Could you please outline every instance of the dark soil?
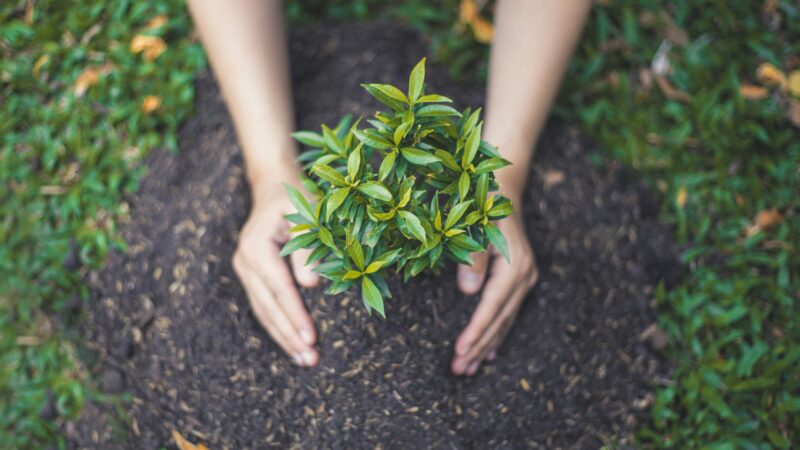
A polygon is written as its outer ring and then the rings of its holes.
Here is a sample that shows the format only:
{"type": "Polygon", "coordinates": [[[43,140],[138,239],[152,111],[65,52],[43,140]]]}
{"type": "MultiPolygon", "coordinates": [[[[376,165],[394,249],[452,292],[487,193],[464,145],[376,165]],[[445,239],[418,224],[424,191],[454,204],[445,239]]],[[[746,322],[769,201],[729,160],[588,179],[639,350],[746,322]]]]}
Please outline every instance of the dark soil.
{"type": "MultiPolygon", "coordinates": [[[[331,297],[318,290],[302,291],[319,331],[320,366],[310,370],[294,367],[256,322],[229,262],[250,203],[240,153],[222,98],[210,73],[198,79],[197,116],[183,127],[180,154],[154,151],[139,192],[130,198],[132,220],[122,228],[129,250],[111,255],[103,271],[91,275],[92,300],[82,326],[88,344],[98,352],[90,367],[106,392],[130,391],[134,400],[127,405],[127,437],[104,412],[110,407],[89,403],[82,418],[64,426],[72,447],[153,449],[172,446],[171,429],[213,448],[517,448],[534,447],[597,448],[607,441],[630,442],[631,431],[648,416],[652,385],[666,369],[653,348],[663,346],[663,336],[653,331],[654,313],[650,306],[655,285],[665,276],[670,282],[680,275],[670,232],[654,220],[658,208],[639,180],[611,164],[597,168],[590,163],[591,146],[573,126],[549,124],[531,169],[525,214],[542,275],[494,363],[484,366],[474,378],[456,378],[448,372],[454,340],[465,325],[479,298],[459,295],[452,265],[439,276],[428,274],[400,287],[395,280],[386,321],[366,316],[357,292],[331,297]]],[[[333,124],[345,113],[370,114],[378,107],[358,85],[362,82],[387,82],[405,86],[407,72],[426,53],[427,45],[414,33],[396,26],[374,25],[326,25],[298,30],[292,34],[292,70],[300,128],[316,129],[321,122],[333,124]]],[[[482,87],[452,84],[441,67],[429,65],[429,86],[467,106],[482,103],[482,87]]]]}

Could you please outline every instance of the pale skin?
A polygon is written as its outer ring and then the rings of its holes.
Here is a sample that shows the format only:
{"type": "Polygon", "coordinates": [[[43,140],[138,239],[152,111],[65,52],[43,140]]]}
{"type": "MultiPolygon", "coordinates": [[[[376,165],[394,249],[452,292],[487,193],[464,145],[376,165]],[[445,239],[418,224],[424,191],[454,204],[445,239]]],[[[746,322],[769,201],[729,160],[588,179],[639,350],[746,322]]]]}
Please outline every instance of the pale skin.
{"type": "MultiPolygon", "coordinates": [[[[288,225],[283,215],[293,210],[282,183],[301,189],[296,145],[289,136],[294,128],[282,3],[276,0],[239,0],[235,2],[189,0],[189,7],[232,116],[246,163],[247,177],[252,193],[252,210],[241,232],[232,263],[248,296],[256,318],[279,345],[300,366],[315,366],[318,362],[315,327],[302,302],[294,281],[307,288],[320,284],[320,277],[304,264],[308,252],[293,253],[289,265],[278,255],[282,243],[288,240],[288,225]]],[[[529,162],[591,5],[590,0],[498,0],[495,12],[495,33],[491,50],[484,139],[498,146],[503,156],[514,164],[496,173],[503,194],[514,201],[515,213],[497,224],[509,242],[511,264],[494,252],[472,255],[473,266],[458,266],[458,287],[467,294],[483,293],[470,321],[455,341],[451,370],[455,375],[474,375],[484,361],[495,359],[498,348],[511,327],[527,295],[538,279],[535,257],[524,228],[523,195],[529,162]]]]}

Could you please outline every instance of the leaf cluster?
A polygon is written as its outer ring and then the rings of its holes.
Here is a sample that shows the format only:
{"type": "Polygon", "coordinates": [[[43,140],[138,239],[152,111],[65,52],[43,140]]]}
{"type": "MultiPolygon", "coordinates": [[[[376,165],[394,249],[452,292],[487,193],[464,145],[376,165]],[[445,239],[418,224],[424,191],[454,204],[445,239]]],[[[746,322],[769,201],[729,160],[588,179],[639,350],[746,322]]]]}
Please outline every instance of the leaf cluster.
{"type": "Polygon", "coordinates": [[[307,263],[320,262],[315,270],[332,282],[328,292],[332,294],[343,292],[359,284],[364,304],[370,314],[373,309],[385,318],[384,299],[392,297],[386,282],[386,271],[392,267],[407,280],[425,270],[440,268],[445,259],[471,265],[470,253],[486,251],[490,243],[508,259],[508,243],[493,222],[510,215],[514,209],[510,200],[493,192],[499,189],[493,172],[509,164],[492,145],[481,139],[483,123],[480,119],[480,109],[459,111],[449,105],[453,101],[443,95],[424,93],[425,63],[425,58],[412,69],[406,93],[389,84],[362,84],[364,88],[387,108],[365,121],[344,117],[334,129],[322,124],[321,132],[301,131],[293,134],[294,138],[312,149],[299,156],[309,174],[304,186],[316,197],[312,204],[297,190],[287,186],[289,197],[298,212],[286,216],[294,225],[291,229],[296,235],[281,249],[284,256],[302,248],[313,249],[307,263]]]}

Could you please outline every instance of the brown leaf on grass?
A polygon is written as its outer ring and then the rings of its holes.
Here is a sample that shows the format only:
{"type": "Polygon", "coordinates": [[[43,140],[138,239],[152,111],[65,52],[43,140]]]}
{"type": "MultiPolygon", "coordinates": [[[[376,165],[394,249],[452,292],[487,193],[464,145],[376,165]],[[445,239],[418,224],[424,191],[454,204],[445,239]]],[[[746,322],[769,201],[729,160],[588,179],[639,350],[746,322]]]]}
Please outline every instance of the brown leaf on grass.
{"type": "Polygon", "coordinates": [[[788,79],[788,89],[791,95],[798,97],[800,97],[800,70],[794,70],[789,74],[788,79]]]}
{"type": "Polygon", "coordinates": [[[766,0],[763,5],[761,10],[765,13],[775,13],[779,4],[779,0],[766,0]]]}
{"type": "Polygon", "coordinates": [[[146,114],[148,114],[157,109],[161,106],[161,98],[157,96],[153,95],[147,95],[143,100],[141,106],[141,111],[146,114]]]}
{"type": "Polygon", "coordinates": [[[167,23],[169,18],[164,14],[160,14],[155,16],[146,24],[145,29],[150,30],[156,29],[161,27],[167,23]]]}
{"type": "Polygon", "coordinates": [[[183,437],[178,431],[173,429],[172,432],[172,436],[175,443],[179,450],[209,450],[205,445],[201,443],[196,445],[190,442],[183,437]]]}
{"type": "Polygon", "coordinates": [[[462,0],[459,7],[459,20],[463,23],[468,24],[472,30],[474,38],[479,42],[483,43],[487,43],[491,42],[493,35],[493,25],[479,14],[479,7],[474,0],[462,0]]]}
{"type": "Polygon", "coordinates": [[[769,85],[777,85],[782,88],[786,88],[787,80],[785,74],[773,65],[765,62],[759,65],[756,74],[757,78],[762,84],[769,85]]]}
{"type": "Polygon", "coordinates": [[[42,67],[49,61],[49,55],[45,54],[45,55],[40,56],[36,61],[33,66],[31,72],[34,77],[38,78],[42,67]]]}
{"type": "Polygon", "coordinates": [[[75,95],[79,97],[83,96],[87,90],[98,82],[101,76],[110,72],[113,67],[112,63],[106,63],[101,66],[92,66],[85,68],[77,78],[74,87],[75,95]]]}
{"type": "Polygon", "coordinates": [[[787,119],[796,127],[800,128],[800,100],[794,99],[790,99],[788,105],[787,109],[786,114],[787,119]]]}
{"type": "Polygon", "coordinates": [[[678,89],[673,86],[667,78],[663,75],[655,75],[654,78],[657,84],[664,95],[669,99],[679,101],[685,103],[690,103],[691,97],[685,92],[678,89]]]}
{"type": "Polygon", "coordinates": [[[657,13],[654,11],[646,10],[639,14],[639,22],[643,27],[650,28],[656,28],[661,36],[671,42],[682,47],[688,45],[689,41],[687,33],[678,26],[670,15],[666,11],[662,10],[657,13]]]}
{"type": "Polygon", "coordinates": [[[474,21],[470,23],[474,36],[477,41],[482,43],[487,44],[491,42],[493,37],[493,25],[487,20],[480,16],[478,16],[474,21]]]}
{"type": "Polygon", "coordinates": [[[767,230],[779,224],[783,219],[782,215],[776,208],[768,208],[760,211],[753,220],[753,223],[748,226],[745,231],[746,236],[749,238],[760,231],[767,230]]]}
{"type": "Polygon", "coordinates": [[[766,98],[770,92],[766,88],[759,86],[747,83],[743,83],[740,87],[739,91],[742,96],[743,97],[748,100],[760,100],[766,98]]]}
{"type": "Polygon", "coordinates": [[[143,53],[144,58],[149,61],[153,61],[162,53],[166,50],[167,46],[161,37],[138,34],[132,39],[130,45],[130,50],[134,53],[143,53]]]}
{"type": "Polygon", "coordinates": [[[688,191],[685,185],[682,185],[679,189],[676,198],[675,203],[678,208],[681,209],[686,205],[688,198],[688,191]]]}

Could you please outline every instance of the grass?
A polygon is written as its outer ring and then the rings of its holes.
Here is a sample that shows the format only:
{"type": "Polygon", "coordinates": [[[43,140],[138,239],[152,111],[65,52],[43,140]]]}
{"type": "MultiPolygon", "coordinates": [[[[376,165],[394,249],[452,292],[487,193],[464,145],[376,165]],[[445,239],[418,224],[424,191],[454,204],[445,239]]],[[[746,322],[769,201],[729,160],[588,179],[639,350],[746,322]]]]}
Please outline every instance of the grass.
{"type": "MultiPolygon", "coordinates": [[[[613,0],[595,7],[554,112],[565,120],[578,123],[606,150],[598,157],[618,159],[638,171],[663,198],[662,218],[672,224],[686,249],[682,257],[691,271],[682,284],[658,293],[659,324],[671,336],[667,354],[675,366],[670,378],[657,386],[651,421],[638,434],[639,446],[661,448],[790,448],[800,440],[800,331],[796,322],[800,292],[800,220],[800,131],[785,118],[790,96],[773,86],[762,100],[746,100],[739,92],[743,83],[762,85],[755,72],[766,61],[787,73],[800,67],[800,11],[794,2],[613,0]],[[666,79],[678,93],[667,97],[646,71],[664,39],[682,40],[681,31],[687,39],[668,53],[671,70],[666,79]]],[[[52,1],[10,1],[0,5],[0,323],[0,441],[12,448],[38,448],[51,444],[63,446],[57,427],[78,412],[85,399],[97,395],[76,353],[73,310],[77,299],[88,298],[81,281],[88,267],[99,267],[109,248],[122,245],[114,225],[126,219],[124,193],[134,191],[141,168],[136,164],[155,146],[175,147],[175,130],[192,110],[194,74],[206,63],[181,2],[169,0],[142,3],[89,0],[78,8],[52,1]],[[165,50],[151,61],[160,48],[158,40],[138,38],[139,54],[130,49],[135,36],[143,34],[162,38],[165,50]],[[52,398],[53,414],[43,408],[52,398]],[[83,84],[87,89],[80,97],[75,90],[83,84]]],[[[359,20],[378,17],[407,22],[430,36],[433,56],[446,61],[456,76],[482,78],[488,45],[477,42],[469,26],[458,22],[458,2],[409,0],[389,6],[373,0],[343,1],[291,0],[286,5],[293,24],[327,17],[359,20]]],[[[490,5],[481,12],[490,18],[490,5]]]]}
{"type": "Polygon", "coordinates": [[[111,247],[122,245],[114,225],[128,214],[122,195],[135,189],[141,169],[137,164],[153,146],[176,148],[176,129],[193,108],[193,81],[196,71],[205,65],[201,46],[189,39],[190,23],[179,1],[158,0],[153,2],[91,1],[76,5],[54,1],[9,1],[0,6],[0,217],[0,436],[4,448],[40,448],[48,444],[64,445],[57,432],[60,423],[76,415],[87,397],[95,394],[76,354],[72,312],[89,296],[81,280],[89,267],[98,267],[111,247]],[[151,51],[132,52],[131,45],[135,35],[154,36],[143,40],[151,51]]]}

